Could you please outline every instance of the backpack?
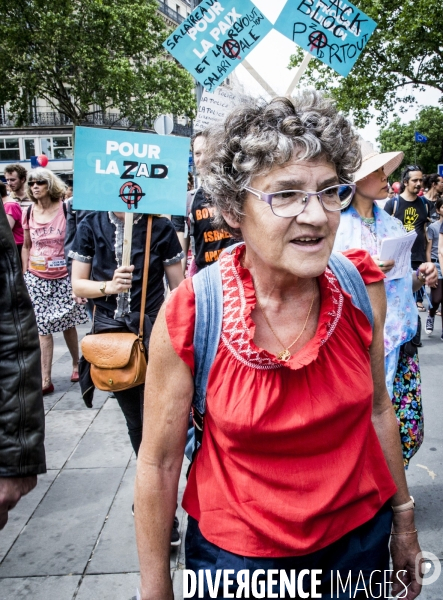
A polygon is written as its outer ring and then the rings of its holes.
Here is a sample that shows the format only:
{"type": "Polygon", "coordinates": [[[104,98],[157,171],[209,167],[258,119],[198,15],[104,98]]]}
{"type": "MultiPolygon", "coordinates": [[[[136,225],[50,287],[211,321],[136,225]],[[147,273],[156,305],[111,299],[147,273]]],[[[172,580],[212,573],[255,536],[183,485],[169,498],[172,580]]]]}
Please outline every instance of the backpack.
{"type": "MultiPolygon", "coordinates": [[[[223,295],[221,274],[218,261],[198,272],[192,279],[195,296],[196,314],[194,336],[194,393],[192,403],[192,416],[189,423],[185,450],[185,454],[191,462],[190,468],[197,452],[202,443],[204,416],[206,408],[206,392],[209,374],[216,355],[222,330],[223,310],[223,295]]],[[[364,283],[359,272],[352,262],[341,253],[332,252],[328,266],[337,278],[341,288],[351,296],[352,303],[365,314],[373,329],[374,323],[372,308],[369,297],[364,283]]],[[[224,250],[231,253],[238,244],[224,250]]]]}

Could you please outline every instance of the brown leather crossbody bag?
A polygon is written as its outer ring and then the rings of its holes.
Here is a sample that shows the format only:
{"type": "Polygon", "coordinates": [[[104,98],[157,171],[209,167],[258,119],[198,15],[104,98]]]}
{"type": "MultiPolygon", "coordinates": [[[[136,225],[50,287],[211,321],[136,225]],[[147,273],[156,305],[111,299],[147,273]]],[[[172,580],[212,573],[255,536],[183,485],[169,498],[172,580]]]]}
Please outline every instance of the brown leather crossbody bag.
{"type": "Polygon", "coordinates": [[[150,255],[150,246],[152,227],[152,217],[150,214],[148,218],[142,288],[142,294],[139,331],[138,335],[130,332],[115,332],[94,334],[85,336],[81,343],[82,354],[91,365],[90,374],[95,387],[104,391],[122,391],[144,383],[147,365],[145,348],[143,342],[143,332],[148,281],[148,275],[150,255]]]}

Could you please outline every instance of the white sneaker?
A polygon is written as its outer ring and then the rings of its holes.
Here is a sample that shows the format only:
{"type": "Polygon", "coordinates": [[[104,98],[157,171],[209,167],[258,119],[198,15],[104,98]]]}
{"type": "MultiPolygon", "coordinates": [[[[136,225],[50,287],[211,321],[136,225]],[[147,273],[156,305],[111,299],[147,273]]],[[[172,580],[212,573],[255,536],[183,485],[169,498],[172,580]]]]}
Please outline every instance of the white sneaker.
{"type": "Polygon", "coordinates": [[[431,317],[429,314],[426,321],[425,331],[428,336],[432,335],[434,328],[434,321],[435,317],[431,317]]]}

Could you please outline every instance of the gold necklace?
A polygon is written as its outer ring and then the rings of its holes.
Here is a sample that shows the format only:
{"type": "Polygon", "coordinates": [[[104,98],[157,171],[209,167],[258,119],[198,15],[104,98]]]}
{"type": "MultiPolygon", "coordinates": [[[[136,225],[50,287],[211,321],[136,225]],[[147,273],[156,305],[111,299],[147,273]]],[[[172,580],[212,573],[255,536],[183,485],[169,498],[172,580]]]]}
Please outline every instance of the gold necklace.
{"type": "Polygon", "coordinates": [[[314,302],[315,296],[315,285],[312,298],[308,313],[301,331],[296,338],[290,345],[286,347],[281,341],[275,332],[270,323],[265,313],[257,294],[257,287],[256,290],[256,299],[263,316],[267,324],[277,340],[282,347],[284,348],[277,356],[278,359],[286,362],[291,358],[290,348],[298,341],[305,330],[311,313],[314,302]]]}

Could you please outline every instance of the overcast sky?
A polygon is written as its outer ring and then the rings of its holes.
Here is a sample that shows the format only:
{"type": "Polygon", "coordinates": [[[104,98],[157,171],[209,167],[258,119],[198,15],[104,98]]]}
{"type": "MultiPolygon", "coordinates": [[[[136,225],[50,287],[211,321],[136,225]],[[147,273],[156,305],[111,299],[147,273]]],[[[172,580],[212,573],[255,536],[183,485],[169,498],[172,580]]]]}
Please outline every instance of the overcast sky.
{"type": "MultiPolygon", "coordinates": [[[[287,89],[295,74],[296,70],[287,68],[290,56],[294,53],[295,43],[273,29],[260,44],[248,55],[247,60],[277,94],[285,94],[287,89]]],[[[255,96],[260,95],[268,97],[264,90],[246,70],[241,64],[235,71],[239,81],[243,84],[245,91],[255,96]]],[[[273,0],[271,4],[270,0],[254,0],[255,4],[271,22],[275,21],[287,0],[273,0]]],[[[434,89],[423,93],[415,92],[420,105],[438,105],[438,99],[441,95],[439,91],[434,89]]],[[[374,117],[373,121],[361,131],[363,137],[375,144],[379,132],[374,117]]],[[[401,116],[402,121],[408,122],[416,116],[417,108],[413,108],[401,116]]]]}

